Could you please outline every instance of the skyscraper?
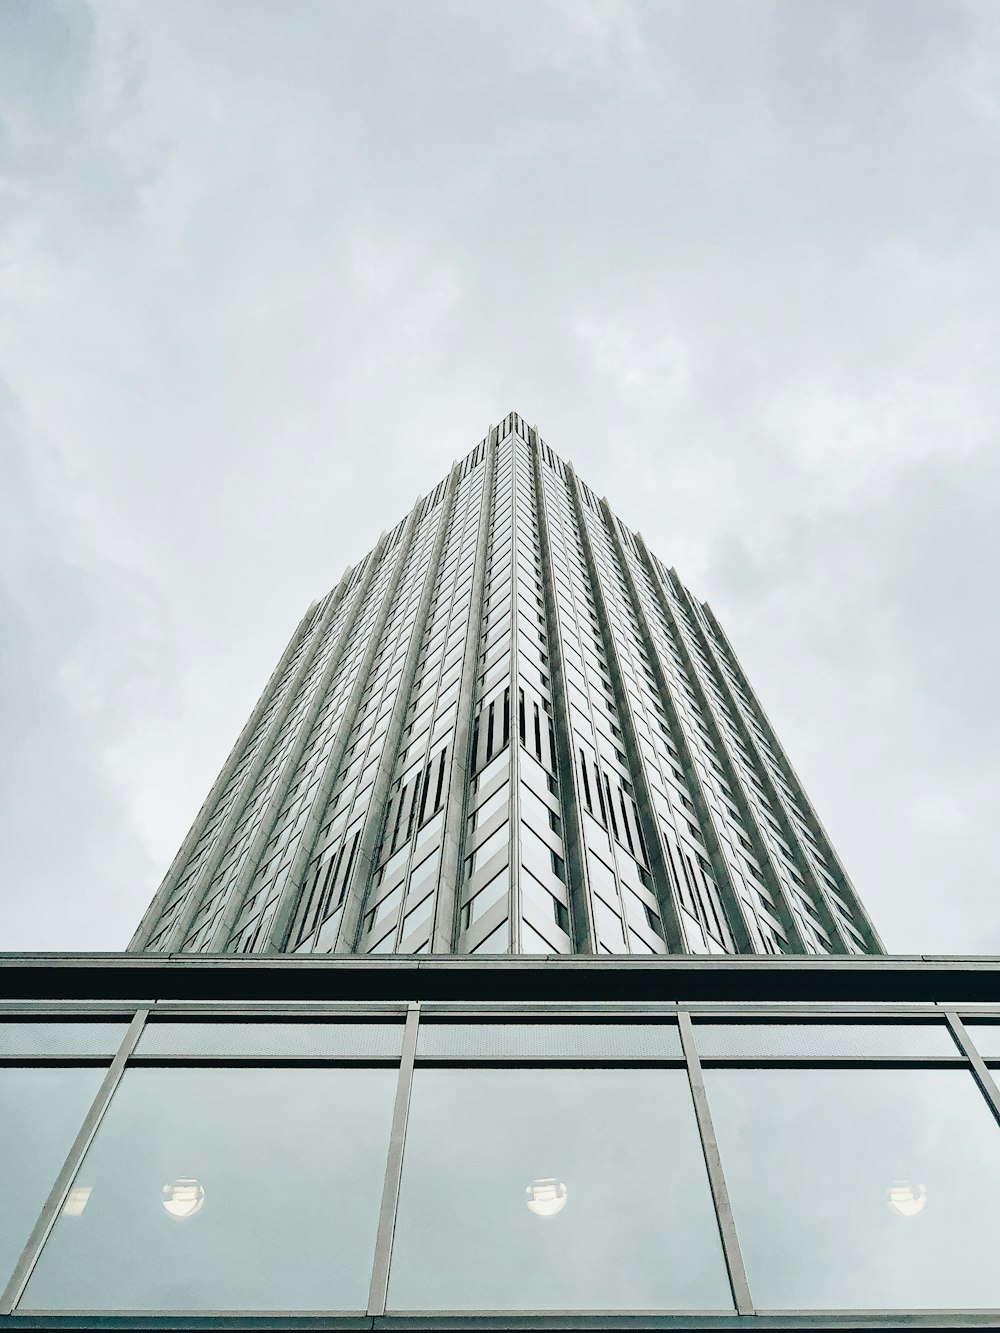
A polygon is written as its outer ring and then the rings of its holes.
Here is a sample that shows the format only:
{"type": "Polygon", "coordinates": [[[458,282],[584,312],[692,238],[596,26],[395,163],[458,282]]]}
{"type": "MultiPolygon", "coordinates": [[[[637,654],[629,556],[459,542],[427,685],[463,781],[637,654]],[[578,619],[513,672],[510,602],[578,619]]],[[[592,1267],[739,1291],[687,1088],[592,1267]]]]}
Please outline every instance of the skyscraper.
{"type": "Polygon", "coordinates": [[[278,952],[448,954],[879,953],[880,941],[715,616],[514,412],[492,431],[302,619],[132,941],[132,950],[172,952],[278,952]]]}
{"type": "Polygon", "coordinates": [[[0,1142],[5,1146],[0,1234],[0,1329],[104,1330],[517,1330],[918,1329],[997,1327],[1000,1304],[993,1199],[1000,1191],[1000,968],[997,959],[887,958],[716,619],[515,414],[500,424],[301,621],[126,954],[0,957],[0,1142]]]}

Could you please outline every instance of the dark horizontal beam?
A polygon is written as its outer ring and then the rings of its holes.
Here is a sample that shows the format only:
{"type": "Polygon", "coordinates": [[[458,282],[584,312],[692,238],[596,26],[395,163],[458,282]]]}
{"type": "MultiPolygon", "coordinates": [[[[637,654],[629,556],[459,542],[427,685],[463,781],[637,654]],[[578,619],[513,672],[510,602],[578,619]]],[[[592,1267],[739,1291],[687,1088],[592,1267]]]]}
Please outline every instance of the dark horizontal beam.
{"type": "Polygon", "coordinates": [[[430,1329],[451,1333],[491,1333],[495,1330],[532,1330],[538,1333],[586,1332],[607,1333],[639,1333],[643,1330],[725,1330],[753,1329],[753,1333],[768,1331],[894,1329],[922,1330],[998,1328],[1000,1321],[997,1311],[901,1311],[798,1312],[740,1315],[732,1314],[503,1314],[436,1314],[369,1317],[297,1314],[100,1314],[79,1315],[38,1313],[0,1317],[0,1330],[51,1330],[56,1333],[124,1333],[128,1330],[186,1333],[246,1330],[250,1333],[332,1333],[336,1330],[370,1330],[374,1333],[429,1333],[430,1329]]]}
{"type": "Polygon", "coordinates": [[[1000,957],[893,956],[856,958],[687,957],[635,958],[516,957],[480,958],[262,956],[93,954],[0,954],[0,1002],[23,1000],[120,1000],[135,1004],[156,1000],[313,1001],[335,1000],[660,1001],[891,1003],[1000,1003],[1000,957]]]}

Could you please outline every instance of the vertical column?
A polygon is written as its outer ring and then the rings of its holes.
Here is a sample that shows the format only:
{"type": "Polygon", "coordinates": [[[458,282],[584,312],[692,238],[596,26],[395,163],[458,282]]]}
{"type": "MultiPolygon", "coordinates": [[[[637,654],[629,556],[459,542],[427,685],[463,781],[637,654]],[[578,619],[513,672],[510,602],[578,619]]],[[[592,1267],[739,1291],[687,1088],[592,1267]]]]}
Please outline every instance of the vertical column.
{"type": "Polygon", "coordinates": [[[641,753],[630,700],[625,685],[604,592],[586,519],[580,483],[572,468],[566,464],[570,493],[589,576],[617,711],[618,720],[626,754],[634,757],[634,762],[629,766],[635,786],[637,815],[642,838],[649,860],[666,943],[670,953],[685,953],[687,948],[671,886],[668,864],[662,831],[653,813],[654,806],[641,753]]]}
{"type": "Polygon", "coordinates": [[[568,872],[571,934],[575,953],[591,954],[596,952],[596,936],[593,920],[584,832],[577,781],[572,728],[565,674],[562,634],[557,607],[550,526],[543,478],[541,448],[537,430],[532,429],[531,438],[542,575],[542,582],[548,643],[554,729],[563,820],[563,834],[568,872]]]}
{"type": "Polygon", "coordinates": [[[511,822],[514,816],[510,684],[514,649],[512,612],[516,574],[514,440],[510,415],[498,425],[492,447],[493,479],[488,504],[482,599],[474,646],[469,762],[460,827],[454,942],[454,952],[506,953],[510,947],[514,865],[511,861],[511,822]]]}
{"type": "Polygon", "coordinates": [[[678,1025],[699,1135],[701,1142],[726,1265],[737,1315],[750,1316],[755,1313],[711,1115],[700,1058],[698,1053],[690,1014],[682,1010],[678,1014],[678,1025]]]}
{"type": "MultiPolygon", "coordinates": [[[[843,898],[870,953],[877,954],[885,953],[883,944],[841,863],[823,826],[741,666],[724,631],[710,608],[706,604],[704,614],[717,643],[723,646],[728,664],[738,679],[742,690],[750,701],[754,715],[776,757],[784,778],[803,814],[807,827],[824,854],[839,894],[843,898]]],[[[742,713],[738,706],[736,711],[738,716],[742,713]]]]}
{"type": "MultiPolygon", "coordinates": [[[[195,847],[205,832],[209,821],[239,764],[247,746],[266,711],[273,701],[279,684],[293,656],[313,623],[316,606],[314,602],[297,626],[221,770],[144,915],[128,947],[129,952],[141,952],[155,932],[161,915],[180,880],[195,847]]],[[[349,572],[330,596],[332,601],[342,589],[349,572]]]]}
{"type": "Polygon", "coordinates": [[[631,567],[621,541],[614,516],[606,499],[601,502],[605,525],[625,581],[632,610],[655,681],[659,699],[679,755],[687,787],[709,856],[728,926],[738,953],[750,953],[754,950],[737,893],[722,848],[719,834],[694,757],[671,690],[662,659],[654,638],[631,567]]]}
{"type": "Polygon", "coordinates": [[[458,693],[458,710],[448,776],[439,883],[430,948],[431,952],[450,953],[454,950],[458,931],[458,892],[462,866],[461,857],[468,790],[472,766],[471,741],[473,711],[477,687],[478,646],[483,614],[486,563],[497,468],[497,432],[491,425],[486,434],[486,452],[482,504],[476,542],[469,615],[463,651],[458,693]]]}
{"type": "Polygon", "coordinates": [[[409,640],[382,750],[352,872],[348,880],[338,944],[340,952],[355,952],[362,912],[373,868],[373,860],[385,822],[387,798],[400,743],[405,718],[415,677],[422,639],[437,575],[448,535],[459,479],[460,466],[456,463],[452,468],[441,507],[438,529],[425,571],[415,618],[409,632],[409,640]]]}
{"type": "Polygon", "coordinates": [[[804,953],[805,946],[782,879],[774,864],[770,849],[761,833],[741,775],[732,761],[729,747],[721,734],[716,717],[708,702],[704,688],[695,668],[685,637],[680,628],[669,596],[658,570],[641,537],[636,537],[641,558],[652,585],[657,603],[679,652],[685,673],[697,702],[699,713],[712,740],[719,765],[723,770],[745,828],[753,852],[760,864],[765,885],[772,899],[791,952],[804,953]]]}

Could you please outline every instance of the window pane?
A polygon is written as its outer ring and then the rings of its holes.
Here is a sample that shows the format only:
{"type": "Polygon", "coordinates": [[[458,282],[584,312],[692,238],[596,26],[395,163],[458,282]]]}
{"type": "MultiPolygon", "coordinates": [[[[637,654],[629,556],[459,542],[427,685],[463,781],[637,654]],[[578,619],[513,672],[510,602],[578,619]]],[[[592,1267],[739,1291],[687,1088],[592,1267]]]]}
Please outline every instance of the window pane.
{"type": "Polygon", "coordinates": [[[965,1026],[973,1042],[980,1054],[987,1058],[993,1059],[1000,1058],[1000,1024],[988,1023],[967,1022],[965,1026]]]}
{"type": "Polygon", "coordinates": [[[417,1057],[498,1058],[502,1059],[528,1057],[580,1059],[680,1059],[682,1054],[678,1032],[674,1023],[599,1023],[533,1024],[441,1023],[430,1020],[419,1025],[417,1057]]]}
{"type": "Polygon", "coordinates": [[[1000,1192],[1000,1131],[969,1073],[945,1069],[715,1069],[704,1071],[710,1104],[754,1301],[759,1309],[996,1307],[1000,1302],[1000,1272],[995,1261],[995,1200],[1000,1192]]]}
{"type": "Polygon", "coordinates": [[[694,1030],[699,1051],[703,1057],[723,1056],[746,1057],[835,1057],[947,1056],[958,1057],[960,1053],[944,1023],[902,1024],[789,1023],[785,1024],[728,1023],[724,1024],[696,1023],[694,1030]]]}
{"type": "Polygon", "coordinates": [[[396,1079],[394,1069],[198,1068],[133,1068],[126,1073],[73,1187],[84,1204],[77,1213],[59,1217],[22,1301],[24,1307],[59,1309],[365,1309],[396,1079]]]}
{"type": "Polygon", "coordinates": [[[732,1306],[686,1078],[682,1071],[653,1069],[418,1069],[415,1074],[389,1288],[393,1309],[724,1309],[732,1306]]]}
{"type": "Polygon", "coordinates": [[[75,1055],[80,1056],[114,1056],[125,1034],[127,1026],[123,1021],[89,1022],[0,1021],[0,1055],[9,1056],[75,1055]]]}
{"type": "Polygon", "coordinates": [[[27,1068],[9,1067],[0,1069],[0,1141],[3,1151],[3,1204],[0,1210],[0,1289],[5,1285],[69,1150],[107,1071],[94,1067],[27,1068]]]}
{"type": "Polygon", "coordinates": [[[174,1055],[193,1054],[292,1057],[298,1056],[321,1057],[353,1056],[368,1058],[397,1058],[401,1049],[402,1025],[397,1023],[267,1022],[151,1022],[145,1028],[135,1053],[142,1055],[174,1055]]]}

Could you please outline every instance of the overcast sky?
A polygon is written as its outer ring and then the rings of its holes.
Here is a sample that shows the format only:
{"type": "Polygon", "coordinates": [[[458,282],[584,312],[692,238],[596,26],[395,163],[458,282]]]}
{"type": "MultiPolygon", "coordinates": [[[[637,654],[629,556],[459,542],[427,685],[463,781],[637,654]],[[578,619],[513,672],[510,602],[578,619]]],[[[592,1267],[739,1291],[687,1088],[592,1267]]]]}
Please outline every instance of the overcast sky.
{"type": "Polygon", "coordinates": [[[0,949],[123,948],[300,615],[510,409],[517,409],[717,611],[891,952],[1000,952],[997,838],[1000,509],[1000,4],[913,0],[644,3],[612,0],[116,3],[3,0],[0,10],[0,578],[3,587],[0,949]]]}

